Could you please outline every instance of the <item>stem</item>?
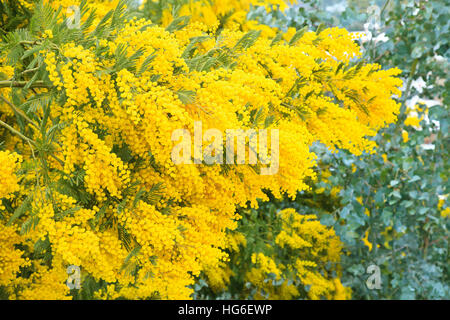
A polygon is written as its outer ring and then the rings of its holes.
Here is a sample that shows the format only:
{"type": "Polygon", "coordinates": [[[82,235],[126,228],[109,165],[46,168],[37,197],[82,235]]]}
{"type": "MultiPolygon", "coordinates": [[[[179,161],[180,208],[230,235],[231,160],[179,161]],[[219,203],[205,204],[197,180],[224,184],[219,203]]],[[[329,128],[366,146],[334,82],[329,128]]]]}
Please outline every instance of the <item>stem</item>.
{"type": "Polygon", "coordinates": [[[382,17],[382,16],[390,1],[391,0],[387,0],[383,6],[380,12],[380,21],[382,17]]]}
{"type": "MultiPolygon", "coordinates": [[[[417,57],[413,62],[411,66],[411,70],[409,76],[406,88],[404,92],[402,93],[401,106],[399,117],[403,122],[403,117],[406,111],[406,102],[409,96],[411,89],[413,78],[416,71],[417,63],[418,65],[419,60],[417,57]]],[[[397,126],[396,130],[400,130],[401,126],[397,126]]]]}
{"type": "Polygon", "coordinates": [[[26,45],[24,44],[29,45],[41,44],[42,43],[38,42],[38,40],[31,41],[27,41],[23,40],[25,41],[20,41],[19,44],[26,45]]]}
{"type": "Polygon", "coordinates": [[[64,162],[54,155],[55,154],[50,153],[49,155],[57,161],[58,161],[60,165],[64,167],[64,162]]]}
{"type": "MultiPolygon", "coordinates": [[[[8,129],[12,132],[17,135],[30,144],[36,146],[36,142],[33,140],[25,136],[21,133],[6,123],[1,120],[0,121],[0,125],[8,129]]],[[[50,153],[49,155],[57,161],[63,166],[64,166],[64,162],[57,157],[53,154],[50,153]]]]}
{"type": "Polygon", "coordinates": [[[433,241],[428,244],[431,245],[432,245],[441,241],[444,241],[448,239],[449,237],[450,236],[445,236],[442,238],[440,238],[433,241]]]}
{"type": "MultiPolygon", "coordinates": [[[[3,80],[5,81],[0,81],[0,88],[20,87],[25,87],[25,85],[29,82],[27,81],[15,81],[3,80]]],[[[54,86],[44,83],[44,81],[38,80],[40,81],[35,81],[35,82],[31,84],[30,88],[51,88],[54,86]]]]}
{"type": "Polygon", "coordinates": [[[26,141],[34,145],[36,145],[35,141],[25,136],[21,133],[6,123],[1,120],[0,121],[0,125],[1,125],[8,129],[12,132],[20,137],[26,141]]]}
{"type": "Polygon", "coordinates": [[[405,92],[403,98],[403,102],[406,102],[406,98],[407,99],[411,88],[412,82],[416,69],[418,62],[419,61],[417,57],[413,62],[412,64],[410,73],[405,92]]]}
{"type": "Polygon", "coordinates": [[[37,124],[33,121],[21,110],[15,107],[14,104],[7,100],[4,96],[0,95],[0,99],[4,101],[5,103],[11,107],[11,109],[22,116],[24,118],[31,124],[36,128],[39,128],[37,124]]]}
{"type": "Polygon", "coordinates": [[[25,74],[34,72],[39,70],[39,67],[37,67],[35,68],[26,70],[20,73],[20,75],[24,75],[25,74]]]}

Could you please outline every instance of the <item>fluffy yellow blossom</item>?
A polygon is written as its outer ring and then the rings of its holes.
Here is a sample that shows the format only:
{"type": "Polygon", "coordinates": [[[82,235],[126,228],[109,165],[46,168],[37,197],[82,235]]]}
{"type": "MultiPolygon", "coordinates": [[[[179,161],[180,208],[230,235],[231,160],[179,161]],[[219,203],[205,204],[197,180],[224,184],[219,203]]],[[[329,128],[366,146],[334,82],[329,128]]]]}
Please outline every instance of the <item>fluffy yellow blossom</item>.
{"type": "MultiPolygon", "coordinates": [[[[271,225],[279,225],[279,229],[273,230],[269,232],[273,237],[263,232],[257,236],[265,244],[263,248],[254,242],[244,248],[235,246],[233,242],[227,245],[230,256],[230,262],[214,268],[209,268],[206,272],[208,283],[216,292],[223,290],[231,283],[235,284],[243,281],[244,288],[239,298],[270,299],[293,299],[302,298],[319,299],[323,298],[334,299],[350,299],[350,290],[344,287],[338,278],[331,276],[335,274],[340,275],[339,263],[342,245],[333,230],[321,224],[314,215],[303,215],[298,213],[293,209],[284,209],[279,212],[271,225]],[[308,288],[306,297],[302,292],[302,288],[308,288]],[[326,264],[333,268],[322,268],[326,264]],[[247,261],[248,253],[252,253],[247,261]],[[243,273],[245,277],[241,279],[243,273]]],[[[237,232],[233,232],[230,237],[235,237],[237,232]]],[[[256,236],[250,235],[250,239],[256,236]]]]}
{"type": "Polygon", "coordinates": [[[44,38],[51,38],[49,39],[53,38],[53,34],[52,30],[45,30],[44,34],[43,35],[44,38]]]}
{"type": "Polygon", "coordinates": [[[450,207],[443,208],[444,204],[445,204],[446,200],[448,197],[448,195],[442,195],[444,196],[440,196],[440,198],[438,202],[438,206],[437,206],[440,211],[442,217],[450,217],[450,207]]]}
{"type": "Polygon", "coordinates": [[[11,285],[16,278],[16,274],[18,273],[20,268],[30,264],[29,259],[23,257],[24,252],[20,250],[16,249],[15,245],[20,244],[23,240],[23,238],[17,234],[17,231],[15,227],[8,227],[1,224],[0,225],[0,286],[6,286],[11,285]]]}
{"type": "Polygon", "coordinates": [[[367,229],[365,233],[364,239],[363,237],[362,240],[364,243],[369,249],[369,251],[371,251],[373,246],[371,242],[370,243],[368,239],[369,235],[370,229],[367,229]]]}
{"type": "Polygon", "coordinates": [[[404,143],[407,143],[409,139],[408,132],[404,130],[402,132],[402,138],[404,143]]]}
{"type": "Polygon", "coordinates": [[[69,289],[65,282],[66,282],[67,278],[66,268],[63,266],[60,258],[54,257],[52,265],[52,269],[42,265],[35,265],[36,272],[34,272],[26,282],[28,282],[28,286],[18,294],[17,299],[24,300],[71,300],[72,297],[69,294],[69,289]]]}
{"type": "Polygon", "coordinates": [[[12,193],[19,190],[18,179],[16,175],[16,172],[22,159],[22,157],[16,153],[12,153],[8,151],[0,151],[0,164],[1,162],[0,171],[0,182],[1,180],[0,189],[0,198],[6,197],[12,193]]]}
{"type": "Polygon", "coordinates": [[[441,211],[441,216],[444,217],[449,217],[450,215],[450,207],[449,207],[445,208],[445,209],[441,211]]]}

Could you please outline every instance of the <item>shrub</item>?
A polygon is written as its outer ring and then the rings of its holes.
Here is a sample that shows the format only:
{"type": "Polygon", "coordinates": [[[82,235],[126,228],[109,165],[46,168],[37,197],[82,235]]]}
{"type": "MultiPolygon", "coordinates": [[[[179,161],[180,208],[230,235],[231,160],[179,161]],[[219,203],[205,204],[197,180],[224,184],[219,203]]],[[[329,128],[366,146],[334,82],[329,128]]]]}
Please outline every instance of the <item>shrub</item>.
{"type": "MultiPolygon", "coordinates": [[[[356,155],[374,151],[375,143],[368,138],[395,120],[400,106],[391,96],[399,93],[398,68],[382,70],[380,65],[367,63],[361,59],[361,52],[352,35],[344,29],[335,28],[281,32],[245,19],[248,2],[233,2],[224,6],[218,1],[198,7],[198,1],[172,7],[169,1],[148,2],[139,8],[131,2],[80,2],[80,25],[78,29],[65,22],[66,1],[34,3],[33,14],[25,28],[5,33],[1,44],[0,117],[1,155],[23,160],[19,170],[6,170],[8,181],[18,180],[19,188],[10,188],[1,201],[0,224],[12,237],[0,238],[2,255],[9,253],[1,285],[2,296],[21,299],[112,298],[188,298],[193,292],[192,286],[202,270],[216,267],[227,259],[227,230],[235,230],[238,220],[245,217],[247,208],[256,208],[259,200],[280,199],[285,194],[294,198],[299,191],[308,189],[307,180],[314,178],[315,154],[308,149],[314,141],[320,141],[333,150],[345,149],[356,155]],[[280,129],[280,166],[277,175],[259,176],[260,165],[175,165],[171,158],[173,130],[183,128],[192,131],[195,121],[201,121],[204,129],[280,129]],[[64,283],[69,265],[81,266],[81,290],[70,290],[64,283]],[[211,14],[213,23],[202,23],[211,14]],[[182,14],[193,14],[192,20],[182,14]]],[[[330,229],[294,211],[283,211],[298,223],[299,230],[314,225],[320,232],[315,236],[306,233],[306,241],[327,235],[324,257],[310,258],[315,249],[302,253],[298,265],[292,265],[299,280],[309,286],[309,298],[330,297],[339,289],[338,274],[324,275],[324,259],[335,265],[338,261],[337,240],[330,229]],[[305,260],[314,271],[305,272],[300,262],[305,260]]],[[[281,251],[275,257],[257,254],[252,261],[261,267],[289,254],[281,251]]],[[[286,238],[289,229],[280,231],[278,239],[286,238]]]]}

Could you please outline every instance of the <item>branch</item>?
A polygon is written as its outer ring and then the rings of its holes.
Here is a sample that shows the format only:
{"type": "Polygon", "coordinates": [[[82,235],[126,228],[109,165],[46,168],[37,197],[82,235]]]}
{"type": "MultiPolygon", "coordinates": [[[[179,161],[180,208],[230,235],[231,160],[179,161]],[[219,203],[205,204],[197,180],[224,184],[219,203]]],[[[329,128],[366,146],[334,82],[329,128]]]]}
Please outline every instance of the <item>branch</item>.
{"type": "Polygon", "coordinates": [[[20,137],[24,140],[34,145],[36,145],[35,141],[25,136],[21,133],[6,123],[1,120],[0,121],[0,125],[1,125],[9,130],[20,137]]]}
{"type": "Polygon", "coordinates": [[[22,116],[24,118],[31,124],[36,128],[39,128],[37,124],[33,121],[21,110],[17,108],[9,101],[2,95],[0,95],[0,99],[4,101],[5,103],[11,107],[11,109],[22,116]]]}
{"type": "Polygon", "coordinates": [[[25,74],[34,72],[39,70],[39,67],[37,67],[35,68],[26,70],[20,73],[20,76],[25,75],[25,74]]]}
{"type": "MultiPolygon", "coordinates": [[[[31,145],[36,146],[36,142],[33,140],[25,136],[21,133],[6,123],[1,120],[0,121],[0,125],[6,128],[12,132],[20,137],[31,145]]],[[[50,153],[49,155],[57,161],[63,166],[64,166],[64,162],[57,157],[53,154],[50,153]]]]}
{"type": "MultiPolygon", "coordinates": [[[[0,88],[22,87],[26,87],[24,86],[29,82],[27,81],[15,81],[3,80],[5,81],[0,81],[0,88]]],[[[53,88],[53,85],[47,84],[43,82],[45,81],[38,80],[40,81],[35,81],[35,82],[31,84],[30,88],[53,88]]]]}

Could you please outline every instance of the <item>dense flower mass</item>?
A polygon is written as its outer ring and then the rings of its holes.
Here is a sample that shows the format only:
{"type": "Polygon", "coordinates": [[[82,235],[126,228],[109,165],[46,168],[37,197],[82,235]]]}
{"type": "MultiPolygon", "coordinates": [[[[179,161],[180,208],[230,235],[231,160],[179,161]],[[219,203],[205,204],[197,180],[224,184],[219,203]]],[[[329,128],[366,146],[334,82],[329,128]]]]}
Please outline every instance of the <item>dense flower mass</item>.
{"type": "Polygon", "coordinates": [[[242,286],[241,295],[237,298],[246,299],[250,298],[259,299],[269,298],[286,300],[302,298],[307,287],[306,297],[310,299],[319,299],[325,297],[329,299],[347,299],[351,296],[349,288],[344,288],[339,278],[339,263],[342,245],[334,231],[321,224],[314,215],[300,215],[293,209],[284,209],[277,213],[270,223],[270,227],[261,232],[260,241],[254,241],[256,245],[248,242],[242,232],[235,231],[230,234],[227,247],[230,255],[231,263],[218,265],[207,269],[206,274],[209,285],[216,293],[226,290],[227,286],[231,283],[242,286]],[[251,254],[240,254],[247,251],[251,254]]]}
{"type": "MultiPolygon", "coordinates": [[[[81,266],[84,282],[102,283],[103,288],[96,293],[97,298],[190,298],[195,277],[227,262],[230,243],[226,231],[235,229],[240,216],[236,208],[258,207],[258,200],[267,201],[269,193],[279,199],[284,193],[294,198],[298,191],[307,189],[306,179],[314,178],[315,155],[308,149],[313,142],[320,141],[333,150],[346,149],[355,154],[373,152],[375,145],[368,137],[374,136],[379,129],[395,121],[399,107],[391,95],[400,95],[399,69],[382,70],[378,64],[364,64],[356,40],[344,29],[335,28],[312,31],[304,30],[283,32],[258,25],[244,18],[250,4],[261,5],[263,1],[187,1],[176,14],[169,5],[162,10],[155,24],[147,18],[134,18],[132,8],[116,1],[98,1],[81,8],[81,30],[69,29],[55,8],[72,6],[72,1],[51,1],[51,7],[41,4],[35,6],[35,17],[28,32],[9,35],[3,47],[17,53],[9,55],[2,49],[1,66],[4,86],[0,88],[0,121],[0,135],[5,143],[0,145],[0,213],[0,284],[13,299],[60,299],[72,297],[65,283],[67,265],[81,266]],[[171,161],[172,131],[183,127],[193,133],[194,121],[201,121],[204,129],[278,129],[280,133],[280,165],[278,174],[263,176],[253,165],[176,165],[171,161]],[[91,8],[97,9],[97,17],[90,16],[91,8]]],[[[322,275],[318,263],[339,261],[339,239],[312,217],[288,210],[279,213],[284,222],[275,244],[296,253],[291,265],[282,266],[260,252],[251,257],[254,266],[245,277],[260,287],[264,276],[286,268],[296,273],[300,282],[311,287],[309,298],[346,297],[347,293],[337,278],[322,275]]],[[[294,284],[272,293],[288,298],[300,295],[294,284]]],[[[152,16],[152,1],[140,6],[144,16],[152,16]]],[[[269,1],[263,4],[279,4],[285,2],[269,1]]]]}
{"type": "Polygon", "coordinates": [[[15,153],[11,153],[8,151],[0,151],[0,162],[2,165],[0,172],[0,178],[2,182],[0,186],[0,197],[4,198],[8,196],[12,193],[19,190],[19,187],[16,174],[15,173],[19,166],[21,160],[21,156],[20,156],[15,153]]]}

